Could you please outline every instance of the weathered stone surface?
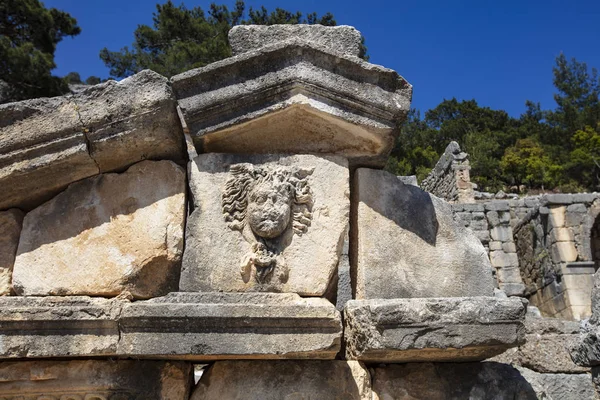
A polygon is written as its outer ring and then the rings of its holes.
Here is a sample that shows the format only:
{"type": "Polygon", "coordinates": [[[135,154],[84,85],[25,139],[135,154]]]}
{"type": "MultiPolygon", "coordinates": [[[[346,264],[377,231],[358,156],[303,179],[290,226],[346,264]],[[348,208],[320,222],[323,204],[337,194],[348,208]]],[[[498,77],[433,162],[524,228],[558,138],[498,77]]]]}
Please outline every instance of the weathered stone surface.
{"type": "Polygon", "coordinates": [[[569,374],[557,373],[540,373],[521,367],[517,368],[523,377],[531,386],[536,393],[537,399],[552,400],[593,400],[597,398],[594,389],[590,373],[569,374]]]}
{"type": "Polygon", "coordinates": [[[0,358],[22,358],[111,356],[116,354],[119,332],[117,319],[121,311],[122,302],[115,299],[109,300],[105,299],[74,296],[70,297],[26,297],[8,296],[0,298],[0,358]]]}
{"type": "Polygon", "coordinates": [[[0,105],[0,184],[4,189],[0,195],[0,210],[12,207],[32,208],[47,200],[72,182],[103,172],[121,169],[141,160],[166,158],[179,161],[183,159],[183,138],[176,111],[176,103],[167,79],[151,71],[143,71],[119,82],[111,81],[91,87],[74,95],[23,101],[0,105]]]}
{"type": "Polygon", "coordinates": [[[280,400],[321,399],[372,400],[370,377],[366,368],[356,361],[273,361],[269,362],[259,361],[219,361],[212,365],[200,380],[192,395],[191,400],[280,400]]]}
{"type": "Polygon", "coordinates": [[[353,263],[353,272],[356,278],[355,299],[388,298],[482,296],[491,296],[493,292],[492,268],[484,247],[474,234],[454,219],[449,204],[416,187],[403,184],[394,175],[384,171],[360,168],[355,174],[353,202],[358,206],[353,234],[355,239],[353,263]]]}
{"type": "Polygon", "coordinates": [[[370,300],[354,300],[347,303],[344,312],[346,354],[348,358],[369,362],[462,361],[473,361],[485,359],[523,343],[525,338],[523,321],[526,310],[524,301],[518,298],[471,297],[473,298],[445,298],[370,300]]]}
{"type": "Polygon", "coordinates": [[[489,400],[509,399],[520,400],[534,400],[538,399],[532,387],[524,378],[518,370],[508,365],[490,362],[481,363],[441,363],[437,364],[429,363],[418,363],[398,365],[389,365],[375,368],[373,375],[373,400],[413,400],[417,399],[438,400],[462,400],[466,399],[489,400]]]}
{"type": "Polygon", "coordinates": [[[180,287],[180,291],[252,291],[293,292],[308,296],[322,296],[334,281],[348,223],[349,203],[348,168],[345,160],[338,157],[259,155],[251,156],[216,154],[203,154],[194,159],[190,166],[190,184],[196,208],[188,219],[180,287]]]}
{"type": "Polygon", "coordinates": [[[9,295],[11,292],[12,273],[20,235],[24,215],[19,209],[13,209],[0,212],[0,295],[9,295]]]}
{"type": "Polygon", "coordinates": [[[173,293],[164,297],[124,305],[119,321],[121,330],[118,353],[137,356],[202,360],[243,359],[279,359],[292,358],[333,359],[340,350],[342,330],[340,314],[330,302],[320,298],[301,298],[295,294],[253,293],[173,293]]]}
{"type": "Polygon", "coordinates": [[[234,27],[229,31],[228,38],[234,55],[256,50],[274,43],[292,38],[297,38],[326,47],[329,51],[344,55],[359,56],[360,52],[361,38],[361,33],[353,27],[349,26],[337,26],[333,27],[318,25],[309,25],[303,24],[293,25],[289,24],[287,25],[239,25],[234,27]]]}
{"type": "Polygon", "coordinates": [[[342,330],[340,313],[327,300],[319,298],[301,298],[295,294],[251,293],[173,293],[167,296],[145,301],[130,302],[125,300],[96,298],[77,296],[53,297],[22,297],[12,296],[0,297],[0,358],[73,358],[101,356],[108,357],[120,356],[150,358],[190,359],[203,361],[232,358],[251,359],[299,359],[303,358],[333,359],[340,350],[342,330]]]}
{"type": "Polygon", "coordinates": [[[163,295],[176,289],[183,244],[183,232],[185,217],[185,174],[182,168],[170,161],[146,161],[134,165],[123,174],[105,174],[72,184],[68,189],[26,215],[13,271],[13,288],[18,295],[79,295],[114,296],[127,291],[137,299],[163,295]]]}
{"type": "Polygon", "coordinates": [[[496,361],[524,367],[539,373],[582,373],[589,372],[589,368],[581,367],[574,364],[569,354],[569,347],[573,341],[577,339],[579,332],[579,322],[548,318],[537,318],[528,316],[525,321],[526,341],[518,347],[493,358],[496,361]]]}
{"type": "MultiPolygon", "coordinates": [[[[171,81],[185,120],[196,147],[203,152],[271,154],[277,153],[334,154],[346,157],[353,163],[384,166],[398,133],[397,124],[404,120],[410,107],[413,87],[394,71],[368,63],[354,56],[341,54],[322,44],[305,40],[314,36],[325,40],[321,32],[332,28],[316,27],[316,35],[304,34],[273,43],[173,77],[171,81]]],[[[270,27],[240,27],[241,33],[271,32],[270,27]]],[[[272,28],[313,31],[312,27],[272,28]]],[[[261,43],[264,37],[260,34],[255,39],[261,43]]]]}
{"type": "Polygon", "coordinates": [[[177,362],[120,360],[116,361],[94,360],[80,361],[36,361],[4,362],[0,363],[0,399],[27,400],[102,400],[125,399],[164,400],[181,400],[188,399],[192,382],[191,364],[177,362]]]}

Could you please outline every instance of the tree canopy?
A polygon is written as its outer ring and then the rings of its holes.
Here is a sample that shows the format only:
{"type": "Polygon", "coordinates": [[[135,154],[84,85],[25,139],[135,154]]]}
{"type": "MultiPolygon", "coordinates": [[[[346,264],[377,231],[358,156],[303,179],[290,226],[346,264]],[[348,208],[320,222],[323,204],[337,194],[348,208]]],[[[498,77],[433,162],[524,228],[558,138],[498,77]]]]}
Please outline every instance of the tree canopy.
{"type": "MultiPolygon", "coordinates": [[[[229,31],[234,25],[247,24],[269,25],[276,24],[319,24],[331,26],[337,25],[333,15],[329,13],[319,17],[315,12],[305,15],[300,12],[292,12],[279,8],[270,12],[264,7],[257,9],[250,8],[246,15],[244,0],[237,0],[232,10],[225,5],[211,4],[207,12],[200,7],[187,8],[184,4],[177,6],[170,0],[163,4],[157,4],[152,26],[139,25],[134,34],[135,40],[133,44],[118,51],[111,51],[106,48],[101,50],[100,57],[109,68],[111,76],[123,78],[145,69],[150,69],[168,77],[190,69],[200,67],[222,59],[231,56],[231,50],[227,37],[229,31]]],[[[366,47],[363,52],[366,56],[366,47]]]]}
{"type": "Polygon", "coordinates": [[[423,119],[417,110],[411,111],[394,148],[386,168],[390,171],[400,175],[415,174],[421,180],[428,174],[450,141],[457,141],[470,156],[472,168],[471,178],[483,190],[495,191],[502,188],[524,185],[534,189],[548,189],[559,188],[565,191],[600,190],[600,82],[597,71],[574,59],[569,61],[563,53],[557,57],[553,68],[556,106],[555,110],[542,110],[539,104],[530,101],[526,101],[526,111],[518,118],[511,117],[504,111],[481,107],[475,100],[459,101],[454,98],[442,101],[437,107],[426,112],[423,119]]]}
{"type": "Polygon", "coordinates": [[[56,46],[65,36],[75,36],[82,32],[76,21],[70,14],[53,8],[47,9],[39,0],[3,0],[0,4],[0,77],[6,84],[4,96],[12,100],[17,100],[37,97],[59,95],[68,91],[68,86],[66,80],[51,75],[51,70],[55,68],[54,57],[56,46]]]}

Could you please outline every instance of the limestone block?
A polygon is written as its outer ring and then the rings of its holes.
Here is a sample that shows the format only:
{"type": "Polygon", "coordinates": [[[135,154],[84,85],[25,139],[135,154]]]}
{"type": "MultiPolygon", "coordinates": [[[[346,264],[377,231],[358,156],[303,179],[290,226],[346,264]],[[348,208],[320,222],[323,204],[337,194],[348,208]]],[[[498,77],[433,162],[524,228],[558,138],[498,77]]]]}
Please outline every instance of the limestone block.
{"type": "Polygon", "coordinates": [[[577,204],[573,204],[568,206],[566,209],[567,213],[585,213],[587,212],[587,208],[584,204],[578,203],[577,204]]]}
{"type": "Polygon", "coordinates": [[[359,56],[361,41],[361,32],[350,26],[338,26],[332,27],[317,25],[313,26],[309,25],[297,24],[299,25],[238,25],[229,31],[228,37],[234,55],[256,50],[273,43],[296,37],[300,37],[305,40],[320,45],[329,49],[330,51],[344,55],[359,56]]]}
{"type": "Polygon", "coordinates": [[[137,298],[147,298],[164,294],[176,289],[183,244],[183,230],[185,218],[185,172],[171,161],[144,161],[133,166],[121,174],[104,174],[75,183],[51,200],[27,214],[24,221],[13,274],[13,288],[18,295],[78,295],[115,296],[127,291],[137,298]]]}
{"type": "Polygon", "coordinates": [[[143,71],[119,82],[111,81],[93,86],[74,95],[30,100],[0,105],[0,186],[4,189],[0,195],[0,209],[15,207],[30,209],[47,200],[71,183],[96,174],[123,168],[141,160],[166,158],[178,161],[183,159],[183,136],[177,115],[175,98],[166,78],[150,71],[143,71]]]}
{"type": "Polygon", "coordinates": [[[319,298],[301,298],[295,294],[251,293],[173,293],[164,297],[132,302],[124,300],[72,296],[24,297],[10,296],[0,297],[0,358],[53,358],[110,357],[169,358],[205,361],[230,358],[273,359],[295,358],[334,359],[340,349],[342,330],[340,314],[329,301],[319,298]]]}
{"type": "Polygon", "coordinates": [[[344,313],[346,354],[347,358],[368,362],[472,361],[483,360],[523,343],[525,338],[523,323],[526,310],[525,301],[518,298],[470,297],[468,298],[436,298],[376,300],[355,300],[347,302],[344,313]]]}
{"type": "Polygon", "coordinates": [[[497,268],[510,267],[518,267],[518,257],[516,253],[506,253],[500,250],[501,251],[491,251],[490,254],[491,265],[497,268]]]}
{"type": "Polygon", "coordinates": [[[537,400],[535,392],[518,370],[508,365],[491,362],[481,363],[416,363],[397,365],[378,366],[373,373],[373,400],[412,400],[417,399],[440,400],[483,399],[488,400],[498,399],[537,400]]]}
{"type": "Polygon", "coordinates": [[[572,230],[568,228],[564,227],[560,228],[555,228],[551,230],[549,235],[551,242],[553,242],[574,241],[574,238],[572,230]]]}
{"type": "Polygon", "coordinates": [[[0,398],[19,400],[102,400],[125,399],[163,400],[183,400],[189,398],[192,380],[191,365],[183,362],[143,361],[135,360],[88,360],[84,361],[34,361],[4,362],[0,363],[0,398]]]}
{"type": "Polygon", "coordinates": [[[484,244],[489,242],[490,240],[490,234],[488,230],[484,230],[486,231],[475,231],[474,233],[478,240],[480,240],[480,242],[484,244]]]}
{"type": "Polygon", "coordinates": [[[394,175],[384,171],[360,168],[355,172],[354,191],[357,208],[354,234],[355,240],[352,269],[356,279],[356,299],[430,297],[492,296],[494,287],[491,266],[484,247],[471,231],[454,220],[450,206],[445,202],[416,187],[402,184],[394,175]]]}
{"type": "Polygon", "coordinates": [[[348,167],[345,160],[337,157],[324,158],[310,155],[283,156],[277,155],[252,155],[203,154],[194,159],[190,166],[190,184],[196,210],[188,218],[185,250],[180,282],[180,291],[205,291],[247,292],[251,291],[292,292],[307,296],[323,296],[334,281],[348,223],[349,205],[348,167]]]}
{"type": "Polygon", "coordinates": [[[574,242],[557,242],[551,245],[551,255],[554,262],[572,262],[577,260],[578,253],[574,242]]]}
{"type": "Polygon", "coordinates": [[[18,245],[22,224],[24,214],[19,209],[13,209],[0,212],[0,295],[9,295],[11,291],[12,272],[18,245]]]}
{"type": "Polygon", "coordinates": [[[117,318],[121,311],[122,302],[115,299],[90,298],[77,296],[65,297],[27,297],[7,296],[0,298],[0,344],[0,358],[20,358],[112,356],[116,354],[119,332],[117,318]]]}
{"type": "Polygon", "coordinates": [[[508,202],[509,201],[499,200],[493,200],[495,201],[490,201],[485,203],[484,206],[486,211],[510,211],[510,206],[508,202]]]}
{"type": "Polygon", "coordinates": [[[562,373],[540,373],[526,369],[528,368],[519,367],[518,369],[522,376],[532,387],[538,399],[561,400],[593,400],[597,398],[595,394],[594,388],[591,377],[589,373],[568,374],[562,373]]]}
{"type": "Polygon", "coordinates": [[[499,241],[493,241],[489,242],[489,247],[490,251],[494,252],[495,251],[501,251],[503,246],[503,243],[499,241]]]}
{"type": "Polygon", "coordinates": [[[269,362],[259,361],[217,361],[203,375],[193,393],[190,400],[282,400],[321,399],[372,400],[370,377],[369,373],[363,365],[355,361],[273,361],[269,362]]]}
{"type": "Polygon", "coordinates": [[[502,244],[502,250],[507,253],[516,253],[517,249],[516,248],[516,244],[513,242],[507,242],[502,244]]]}
{"type": "Polygon", "coordinates": [[[118,353],[131,356],[168,358],[172,357],[206,361],[236,358],[253,359],[299,359],[303,358],[322,359],[334,359],[340,349],[342,330],[340,314],[330,302],[321,298],[300,298],[297,294],[253,293],[172,293],[167,296],[124,305],[119,319],[120,335],[118,353]]]}
{"type": "Polygon", "coordinates": [[[552,228],[557,228],[564,227],[565,225],[565,220],[566,208],[565,206],[561,206],[559,207],[551,207],[550,210],[549,219],[552,228]]]}
{"type": "Polygon", "coordinates": [[[569,321],[552,318],[532,317],[527,316],[525,321],[526,335],[526,341],[516,349],[512,349],[490,360],[528,368],[533,371],[541,373],[582,373],[589,372],[589,368],[578,366],[572,361],[568,349],[572,342],[578,338],[580,325],[578,321],[569,321]]]}
{"type": "Polygon", "coordinates": [[[565,194],[559,193],[561,194],[547,194],[543,196],[544,197],[547,204],[570,204],[573,202],[573,198],[571,194],[565,194]]]}
{"type": "Polygon", "coordinates": [[[246,27],[231,31],[235,45],[242,49],[258,48],[173,77],[171,82],[196,148],[204,152],[258,154],[292,153],[342,155],[355,164],[384,166],[398,134],[397,124],[404,120],[410,108],[413,87],[394,71],[365,62],[354,55],[342,54],[344,46],[324,45],[333,40],[339,43],[339,32],[352,32],[351,36],[344,38],[351,46],[355,46],[356,31],[338,27],[299,26],[295,27],[246,27]],[[263,42],[274,35],[289,38],[268,43],[263,42]]]}
{"type": "MultiPolygon", "coordinates": [[[[503,284],[508,283],[522,283],[522,280],[518,266],[505,266],[497,269],[497,278],[501,288],[503,288],[503,284]]],[[[515,254],[510,254],[513,255],[515,254]]]]}
{"type": "Polygon", "coordinates": [[[512,241],[513,240],[512,229],[510,226],[506,226],[501,225],[494,227],[490,230],[490,235],[492,239],[492,240],[504,242],[512,241]]]}

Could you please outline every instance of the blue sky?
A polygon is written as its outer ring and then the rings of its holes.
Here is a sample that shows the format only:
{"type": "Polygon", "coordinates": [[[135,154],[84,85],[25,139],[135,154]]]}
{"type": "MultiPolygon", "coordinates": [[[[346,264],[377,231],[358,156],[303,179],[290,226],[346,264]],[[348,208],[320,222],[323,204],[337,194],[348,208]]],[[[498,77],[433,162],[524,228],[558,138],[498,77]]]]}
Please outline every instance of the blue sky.
{"type": "MultiPolygon", "coordinates": [[[[553,59],[561,53],[600,69],[600,0],[528,0],[432,1],[414,0],[408,1],[292,0],[246,0],[247,6],[259,7],[264,4],[269,10],[279,7],[294,11],[324,13],[328,11],[334,14],[338,24],[352,25],[363,33],[373,63],[393,68],[414,86],[413,106],[423,111],[434,107],[445,98],[476,99],[480,105],[507,110],[513,117],[522,114],[527,99],[542,103],[542,108],[554,108],[552,74],[553,59]]],[[[138,24],[150,24],[157,0],[42,0],[47,7],[55,7],[71,13],[78,21],[83,33],[73,39],[67,38],[58,45],[55,61],[59,67],[53,73],[63,76],[71,71],[78,71],[84,80],[89,74],[108,78],[108,70],[97,56],[101,48],[117,50],[133,42],[133,33],[138,24]]],[[[207,10],[210,1],[183,1],[189,7],[198,5],[207,10]]],[[[235,0],[222,0],[215,3],[233,5],[235,0]]]]}

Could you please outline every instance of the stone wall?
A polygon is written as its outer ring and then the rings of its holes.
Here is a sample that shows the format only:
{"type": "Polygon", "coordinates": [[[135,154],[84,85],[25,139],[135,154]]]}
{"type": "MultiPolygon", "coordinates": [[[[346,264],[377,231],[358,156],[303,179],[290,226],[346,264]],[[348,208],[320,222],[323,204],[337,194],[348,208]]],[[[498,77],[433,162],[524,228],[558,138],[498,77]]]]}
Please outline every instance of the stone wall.
{"type": "Polygon", "coordinates": [[[594,253],[598,247],[598,226],[595,222],[600,210],[600,194],[550,194],[521,198],[517,200],[496,200],[471,204],[452,204],[455,217],[475,232],[485,246],[496,272],[497,285],[508,294],[527,297],[544,315],[569,319],[582,319],[590,317],[592,277],[599,264],[594,253]]]}
{"type": "MultiPolygon", "coordinates": [[[[410,107],[412,86],[396,72],[358,59],[361,35],[351,27],[295,26],[239,26],[229,33],[235,56],[167,79],[147,70],[120,82],[107,82],[68,96],[0,105],[0,186],[0,250],[0,399],[25,400],[353,399],[508,398],[590,398],[589,386],[581,382],[562,384],[531,363],[531,371],[489,359],[516,347],[525,354],[529,333],[524,323],[528,302],[494,289],[493,269],[502,288],[518,291],[516,256],[510,204],[463,205],[456,218],[449,203],[381,170],[410,107]],[[193,373],[204,365],[200,379],[193,373]]],[[[468,182],[468,167],[460,152],[453,155],[456,184],[468,182]]],[[[549,337],[542,346],[556,344],[549,337]]]]}
{"type": "Polygon", "coordinates": [[[447,147],[431,172],[420,184],[423,189],[451,203],[471,203],[475,202],[473,185],[470,180],[470,167],[467,153],[461,151],[460,147],[457,142],[451,142],[447,147]]]}

